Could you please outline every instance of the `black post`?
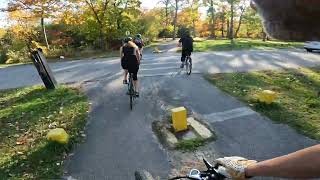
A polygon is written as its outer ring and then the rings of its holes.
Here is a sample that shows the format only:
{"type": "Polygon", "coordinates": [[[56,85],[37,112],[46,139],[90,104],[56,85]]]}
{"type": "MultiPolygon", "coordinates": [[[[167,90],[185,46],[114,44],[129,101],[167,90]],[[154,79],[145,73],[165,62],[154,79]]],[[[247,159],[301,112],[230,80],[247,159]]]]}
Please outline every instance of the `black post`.
{"type": "Polygon", "coordinates": [[[33,51],[32,54],[32,59],[35,66],[43,82],[47,89],[55,89],[57,85],[57,83],[49,66],[44,56],[43,57],[42,49],[39,48],[37,51],[33,51]]]}

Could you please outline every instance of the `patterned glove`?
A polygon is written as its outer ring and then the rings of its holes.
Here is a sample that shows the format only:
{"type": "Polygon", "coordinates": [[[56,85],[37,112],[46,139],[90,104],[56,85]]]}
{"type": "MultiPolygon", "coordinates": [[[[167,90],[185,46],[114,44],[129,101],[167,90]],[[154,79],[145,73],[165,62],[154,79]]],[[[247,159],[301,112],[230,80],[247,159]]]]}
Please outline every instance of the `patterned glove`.
{"type": "Polygon", "coordinates": [[[218,168],[218,172],[228,178],[234,179],[237,180],[242,180],[250,178],[246,176],[245,171],[245,170],[247,167],[257,163],[258,162],[254,160],[250,160],[240,157],[232,156],[234,157],[228,157],[216,159],[216,163],[222,165],[218,168]]]}

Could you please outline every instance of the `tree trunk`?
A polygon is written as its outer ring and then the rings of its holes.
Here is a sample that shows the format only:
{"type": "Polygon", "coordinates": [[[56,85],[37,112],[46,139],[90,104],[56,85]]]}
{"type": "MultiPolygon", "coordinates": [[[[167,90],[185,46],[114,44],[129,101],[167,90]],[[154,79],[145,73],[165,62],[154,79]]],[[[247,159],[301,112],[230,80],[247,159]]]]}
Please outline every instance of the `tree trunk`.
{"type": "Polygon", "coordinates": [[[214,11],[213,0],[210,0],[210,4],[211,14],[211,37],[214,38],[215,38],[215,16],[214,11]]]}
{"type": "Polygon", "coordinates": [[[222,24],[221,29],[221,37],[224,38],[225,37],[224,34],[224,24],[222,24]]]}
{"type": "Polygon", "coordinates": [[[233,31],[234,25],[234,0],[230,0],[231,10],[231,18],[230,23],[229,38],[233,44],[234,34],[234,29],[233,31]]]}
{"type": "Polygon", "coordinates": [[[100,44],[99,42],[101,50],[105,50],[106,48],[105,37],[103,31],[103,26],[104,25],[100,24],[99,34],[100,38],[100,44]]]}
{"type": "Polygon", "coordinates": [[[222,38],[226,37],[225,36],[224,34],[225,20],[225,12],[223,9],[221,17],[221,30],[222,38]]]}
{"type": "Polygon", "coordinates": [[[50,48],[47,37],[45,26],[44,22],[44,18],[42,16],[41,19],[41,25],[43,34],[47,49],[49,50],[50,48]]]}
{"type": "Polygon", "coordinates": [[[230,21],[231,20],[227,19],[227,35],[228,39],[230,35],[230,21]]]}
{"type": "Polygon", "coordinates": [[[195,19],[192,20],[193,26],[193,36],[196,37],[196,32],[195,19]]]}
{"type": "Polygon", "coordinates": [[[165,14],[165,18],[166,16],[165,23],[165,24],[167,28],[169,24],[168,20],[170,19],[168,19],[169,13],[168,12],[169,0],[166,1],[165,14]]]}
{"type": "Polygon", "coordinates": [[[165,12],[165,17],[166,19],[165,20],[165,24],[167,28],[168,24],[168,7],[166,5],[165,12]]]}
{"type": "Polygon", "coordinates": [[[245,11],[245,8],[242,8],[241,10],[241,14],[239,19],[239,23],[235,33],[234,37],[237,38],[238,34],[239,31],[242,23],[243,15],[245,11]]]}
{"type": "Polygon", "coordinates": [[[178,1],[180,0],[175,0],[176,6],[175,5],[175,10],[174,25],[173,40],[177,39],[176,38],[176,34],[177,29],[176,25],[177,27],[177,22],[178,8],[178,1]]]}
{"type": "Polygon", "coordinates": [[[99,32],[100,40],[99,44],[101,49],[104,50],[106,49],[105,36],[103,32],[104,26],[103,21],[106,13],[107,7],[109,1],[107,0],[104,1],[104,6],[102,12],[102,16],[101,20],[98,14],[98,11],[95,10],[94,6],[91,1],[85,0],[86,4],[89,6],[93,13],[99,25],[99,32]]]}
{"type": "Polygon", "coordinates": [[[263,29],[262,33],[263,37],[263,41],[265,42],[267,38],[267,35],[264,31],[263,29]]]}
{"type": "Polygon", "coordinates": [[[249,38],[250,36],[249,28],[247,26],[246,31],[246,37],[249,38]]]}
{"type": "Polygon", "coordinates": [[[226,18],[224,9],[222,10],[221,19],[221,33],[223,39],[224,37],[224,27],[226,22],[226,18]]]}

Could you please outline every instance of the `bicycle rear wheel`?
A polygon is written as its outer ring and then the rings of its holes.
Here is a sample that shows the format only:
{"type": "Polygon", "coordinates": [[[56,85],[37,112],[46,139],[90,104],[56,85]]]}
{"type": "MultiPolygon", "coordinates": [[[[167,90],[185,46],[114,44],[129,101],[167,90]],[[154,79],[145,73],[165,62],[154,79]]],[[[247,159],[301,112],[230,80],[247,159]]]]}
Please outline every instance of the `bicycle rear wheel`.
{"type": "Polygon", "coordinates": [[[191,57],[187,57],[186,60],[186,74],[189,75],[191,74],[192,70],[192,61],[191,57]]]}
{"type": "Polygon", "coordinates": [[[132,75],[130,75],[129,80],[129,89],[130,103],[130,108],[132,111],[133,107],[133,103],[135,94],[134,89],[132,75]]]}
{"type": "Polygon", "coordinates": [[[133,98],[131,94],[130,96],[130,110],[134,109],[133,108],[133,98]]]}

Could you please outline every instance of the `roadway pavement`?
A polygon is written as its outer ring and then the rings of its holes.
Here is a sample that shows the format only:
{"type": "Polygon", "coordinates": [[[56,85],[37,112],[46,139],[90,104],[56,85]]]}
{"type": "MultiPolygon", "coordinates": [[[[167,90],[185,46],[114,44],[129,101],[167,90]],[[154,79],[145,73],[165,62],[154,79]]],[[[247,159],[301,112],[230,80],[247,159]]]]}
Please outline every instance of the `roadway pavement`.
{"type": "MultiPolygon", "coordinates": [[[[247,71],[268,69],[289,68],[295,68],[303,66],[307,67],[316,65],[320,63],[320,53],[308,53],[301,49],[293,49],[289,50],[250,50],[215,52],[193,53],[194,73],[216,73],[242,71],[247,71]]],[[[51,63],[50,65],[58,82],[63,83],[78,83],[104,79],[112,77],[121,71],[118,58],[111,58],[107,59],[81,60],[74,61],[51,63]]],[[[164,53],[156,54],[150,53],[151,49],[146,51],[140,72],[140,77],[149,76],[159,76],[172,75],[179,71],[178,67],[179,65],[180,53],[175,53],[175,43],[170,42],[159,47],[164,51],[164,53]]],[[[21,65],[4,68],[0,68],[0,89],[6,89],[41,84],[41,80],[32,64],[28,65],[21,65]]]]}
{"type": "MultiPolygon", "coordinates": [[[[159,176],[163,179],[171,172],[175,163],[179,162],[173,152],[167,151],[159,143],[152,131],[151,125],[153,121],[162,119],[170,108],[184,105],[189,111],[199,115],[218,135],[217,141],[210,143],[205,148],[206,152],[216,157],[235,155],[261,160],[285,154],[320,142],[302,136],[286,125],[275,123],[255,112],[234,98],[222,92],[203,79],[202,74],[211,73],[258,70],[306,66],[313,66],[320,63],[320,58],[319,54],[306,53],[301,50],[245,51],[218,52],[206,53],[197,53],[193,55],[195,73],[187,77],[184,72],[179,69],[179,54],[166,51],[162,54],[144,54],[144,58],[139,75],[141,83],[140,98],[135,101],[134,110],[130,112],[129,105],[129,98],[125,95],[126,87],[122,85],[122,76],[118,59],[105,61],[99,60],[64,62],[50,64],[59,83],[80,84],[92,104],[86,134],[86,141],[77,148],[65,165],[66,177],[82,180],[87,179],[134,179],[134,171],[138,169],[146,169],[154,175],[159,176]]],[[[34,68],[28,65],[0,69],[0,89],[13,88],[41,83],[34,68]]],[[[168,43],[166,47],[173,47],[173,43],[168,43]]]]}

